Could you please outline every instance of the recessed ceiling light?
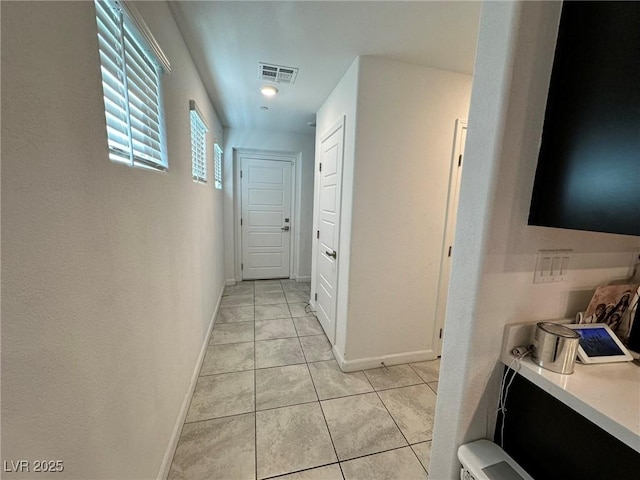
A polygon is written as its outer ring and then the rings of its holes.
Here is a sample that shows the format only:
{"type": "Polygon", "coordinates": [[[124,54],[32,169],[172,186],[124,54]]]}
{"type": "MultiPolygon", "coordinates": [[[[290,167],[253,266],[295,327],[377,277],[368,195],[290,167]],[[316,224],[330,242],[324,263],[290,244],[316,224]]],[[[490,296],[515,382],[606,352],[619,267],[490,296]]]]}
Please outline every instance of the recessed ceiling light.
{"type": "Polygon", "coordinates": [[[272,86],[264,86],[261,88],[261,92],[264,96],[271,97],[277,94],[279,91],[276,87],[272,86]]]}
{"type": "Polygon", "coordinates": [[[266,106],[262,106],[261,105],[260,110],[267,110],[270,109],[266,106]]]}

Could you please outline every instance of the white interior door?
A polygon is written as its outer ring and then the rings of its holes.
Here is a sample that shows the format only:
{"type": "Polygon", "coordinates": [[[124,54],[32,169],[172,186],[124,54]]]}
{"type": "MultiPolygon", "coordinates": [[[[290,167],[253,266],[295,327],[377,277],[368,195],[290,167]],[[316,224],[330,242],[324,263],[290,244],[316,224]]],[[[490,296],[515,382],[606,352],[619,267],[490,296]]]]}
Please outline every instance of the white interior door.
{"type": "Polygon", "coordinates": [[[241,163],[241,184],[242,188],[241,209],[242,262],[241,266],[242,278],[247,280],[256,279],[289,278],[290,272],[290,257],[292,218],[291,214],[292,166],[290,162],[243,157],[241,163]]]}
{"type": "Polygon", "coordinates": [[[459,119],[456,124],[456,134],[454,144],[454,154],[452,159],[445,231],[444,247],[442,256],[441,269],[436,309],[436,318],[433,344],[435,353],[439,356],[442,350],[442,342],[445,325],[446,309],[453,251],[453,246],[457,216],[460,185],[461,180],[467,129],[467,123],[459,119]]]}
{"type": "Polygon", "coordinates": [[[330,342],[335,344],[335,327],[338,261],[339,257],[338,246],[340,219],[341,181],[343,150],[344,120],[341,120],[321,138],[320,149],[319,174],[319,191],[317,237],[318,241],[316,279],[316,314],[330,342]]]}

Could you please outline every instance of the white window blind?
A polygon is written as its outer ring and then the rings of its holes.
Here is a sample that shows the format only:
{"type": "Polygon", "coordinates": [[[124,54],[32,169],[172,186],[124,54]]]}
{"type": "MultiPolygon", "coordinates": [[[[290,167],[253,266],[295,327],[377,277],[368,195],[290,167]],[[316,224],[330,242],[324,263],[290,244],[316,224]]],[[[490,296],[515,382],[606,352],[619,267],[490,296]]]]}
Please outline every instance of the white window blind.
{"type": "Polygon", "coordinates": [[[223,151],[217,142],[214,145],[214,165],[215,189],[222,189],[222,161],[223,151]]]}
{"type": "Polygon", "coordinates": [[[190,100],[191,137],[192,159],[192,175],[194,180],[203,182],[207,182],[206,140],[206,136],[208,129],[201,114],[197,108],[195,101],[190,100]]]}
{"type": "MultiPolygon", "coordinates": [[[[109,151],[109,156],[112,161],[138,167],[166,170],[168,165],[167,160],[163,120],[161,90],[160,85],[161,61],[152,53],[152,49],[143,38],[153,38],[148,31],[140,33],[140,27],[145,27],[140,18],[134,19],[122,1],[95,1],[105,110],[109,151]]],[[[168,71],[168,63],[163,68],[168,71]]]]}

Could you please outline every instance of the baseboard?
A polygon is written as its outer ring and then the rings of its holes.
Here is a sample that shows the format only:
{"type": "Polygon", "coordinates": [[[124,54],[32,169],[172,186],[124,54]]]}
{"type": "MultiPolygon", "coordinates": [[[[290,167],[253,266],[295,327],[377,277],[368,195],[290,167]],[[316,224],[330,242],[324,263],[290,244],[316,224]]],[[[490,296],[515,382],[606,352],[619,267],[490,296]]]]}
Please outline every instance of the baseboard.
{"type": "Polygon", "coordinates": [[[226,279],[225,281],[225,285],[230,286],[235,286],[237,283],[238,282],[234,279],[226,279]]]}
{"type": "Polygon", "coordinates": [[[416,362],[433,360],[437,358],[437,354],[432,350],[424,350],[397,354],[393,354],[350,360],[345,360],[334,344],[332,351],[335,357],[341,370],[346,373],[380,367],[382,362],[387,366],[416,362]]]}
{"type": "Polygon", "coordinates": [[[218,299],[203,342],[199,356],[194,369],[189,387],[185,396],[173,429],[158,475],[158,480],[166,480],[170,470],[171,464],[189,408],[191,400],[208,345],[209,340],[221,302],[225,285],[223,285],[219,293],[218,299]]]}
{"type": "Polygon", "coordinates": [[[296,278],[297,282],[302,283],[306,283],[311,281],[311,276],[297,276],[296,278]]]}

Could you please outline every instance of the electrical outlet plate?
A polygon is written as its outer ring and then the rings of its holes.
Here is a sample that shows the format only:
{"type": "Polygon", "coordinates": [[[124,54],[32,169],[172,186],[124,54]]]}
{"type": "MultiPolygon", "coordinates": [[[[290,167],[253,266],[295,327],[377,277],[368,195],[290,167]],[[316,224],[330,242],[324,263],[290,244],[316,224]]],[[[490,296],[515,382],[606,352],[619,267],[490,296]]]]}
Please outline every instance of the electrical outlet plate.
{"type": "Polygon", "coordinates": [[[566,282],[568,277],[569,268],[572,254],[572,250],[567,249],[563,250],[539,250],[534,275],[533,283],[551,283],[566,282]]]}

